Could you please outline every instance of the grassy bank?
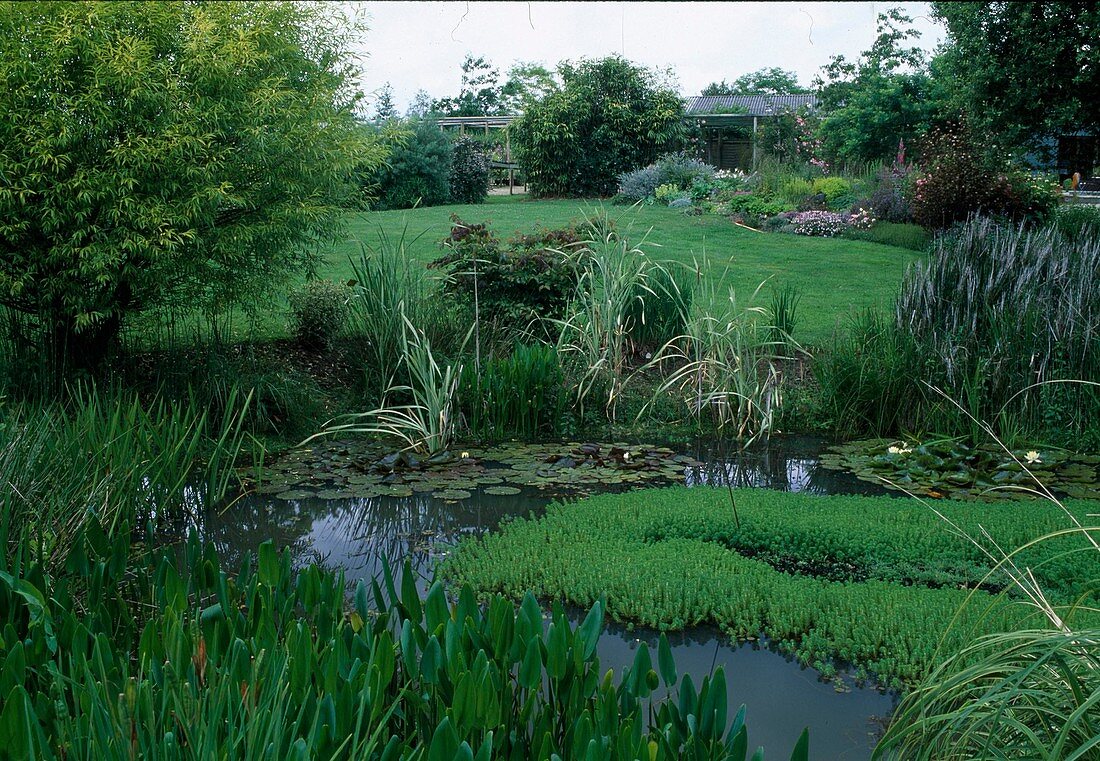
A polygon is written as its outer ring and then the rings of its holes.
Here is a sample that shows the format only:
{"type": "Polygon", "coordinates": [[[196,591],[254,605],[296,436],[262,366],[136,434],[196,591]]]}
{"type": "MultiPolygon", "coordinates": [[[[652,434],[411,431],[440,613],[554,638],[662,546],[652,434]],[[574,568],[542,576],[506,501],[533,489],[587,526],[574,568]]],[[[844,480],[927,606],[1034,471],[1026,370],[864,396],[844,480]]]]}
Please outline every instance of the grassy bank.
{"type": "MultiPolygon", "coordinates": [[[[593,497],[571,505],[554,505],[543,519],[514,521],[499,534],[463,543],[443,567],[446,577],[484,591],[519,596],[529,590],[542,598],[586,605],[606,595],[609,614],[619,620],[668,630],[712,623],[738,639],[764,634],[804,662],[828,667],[826,659],[850,661],[894,686],[914,684],[936,660],[938,653],[954,653],[976,636],[1040,623],[1032,610],[1003,595],[973,590],[991,565],[969,541],[951,534],[946,525],[921,504],[891,498],[821,497],[756,490],[736,491],[737,519],[724,489],[678,488],[593,497]]],[[[1057,506],[1040,503],[992,507],[940,502],[936,503],[965,530],[977,532],[980,523],[1002,545],[1011,548],[1066,524],[1057,506]]],[[[1033,548],[1020,562],[1032,567],[1047,588],[1060,591],[1062,600],[1100,574],[1097,556],[1083,551],[1085,540],[1069,539],[1033,548]]],[[[1069,508],[1083,520],[1097,505],[1077,502],[1069,508]]],[[[1008,579],[993,576],[985,580],[985,588],[1003,586],[1008,579]]]]}

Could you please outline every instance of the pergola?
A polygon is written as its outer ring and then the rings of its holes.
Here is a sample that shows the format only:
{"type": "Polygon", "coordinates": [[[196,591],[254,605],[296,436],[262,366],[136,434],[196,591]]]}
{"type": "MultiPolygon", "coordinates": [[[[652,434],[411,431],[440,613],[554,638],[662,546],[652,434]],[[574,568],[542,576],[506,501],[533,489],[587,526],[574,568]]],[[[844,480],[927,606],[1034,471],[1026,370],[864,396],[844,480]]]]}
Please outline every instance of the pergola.
{"type": "Polygon", "coordinates": [[[508,170],[509,194],[514,192],[514,173],[519,167],[511,156],[509,126],[518,116],[470,116],[468,117],[442,117],[437,120],[438,125],[444,129],[457,127],[462,135],[469,130],[483,131],[485,136],[489,135],[491,130],[504,130],[503,154],[499,158],[491,157],[490,162],[491,168],[508,170]]]}

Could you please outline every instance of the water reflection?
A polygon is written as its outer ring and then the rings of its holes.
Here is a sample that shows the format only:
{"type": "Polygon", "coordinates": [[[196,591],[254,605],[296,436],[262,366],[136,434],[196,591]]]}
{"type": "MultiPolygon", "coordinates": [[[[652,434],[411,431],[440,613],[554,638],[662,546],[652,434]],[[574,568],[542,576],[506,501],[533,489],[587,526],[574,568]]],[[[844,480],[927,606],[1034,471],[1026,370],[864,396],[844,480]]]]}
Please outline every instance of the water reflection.
{"type": "Polygon", "coordinates": [[[688,469],[685,482],[688,486],[703,485],[731,485],[736,488],[761,488],[826,495],[831,494],[863,494],[878,495],[891,494],[885,488],[861,480],[850,474],[822,467],[818,459],[828,443],[824,439],[800,436],[796,437],[774,437],[740,452],[711,439],[700,440],[687,447],[686,453],[704,464],[688,469]]]}
{"type": "MultiPolygon", "coordinates": [[[[397,570],[407,558],[423,586],[438,559],[463,537],[483,534],[510,517],[541,513],[552,498],[543,492],[527,491],[511,497],[477,492],[462,502],[443,502],[426,493],[401,498],[383,497],[334,500],[308,499],[287,501],[247,495],[225,511],[201,510],[195,526],[206,540],[213,542],[230,567],[235,567],[267,539],[290,549],[298,568],[312,562],[344,571],[349,584],[381,574],[383,557],[397,570]]],[[[680,672],[691,674],[696,683],[720,664],[726,669],[731,707],[747,704],[751,747],[764,744],[770,757],[787,757],[803,727],[810,727],[812,758],[869,759],[881,719],[893,711],[894,698],[871,689],[852,688],[843,693],[819,679],[819,674],[763,647],[732,646],[716,631],[702,628],[669,636],[680,672]]],[[[882,494],[886,491],[847,475],[819,467],[817,459],[825,444],[820,438],[779,438],[731,456],[713,440],[677,448],[703,463],[685,473],[686,485],[724,485],[826,494],[882,494]]],[[[656,648],[656,632],[631,631],[612,625],[601,640],[599,652],[602,665],[620,672],[630,665],[641,640],[656,648]]]]}

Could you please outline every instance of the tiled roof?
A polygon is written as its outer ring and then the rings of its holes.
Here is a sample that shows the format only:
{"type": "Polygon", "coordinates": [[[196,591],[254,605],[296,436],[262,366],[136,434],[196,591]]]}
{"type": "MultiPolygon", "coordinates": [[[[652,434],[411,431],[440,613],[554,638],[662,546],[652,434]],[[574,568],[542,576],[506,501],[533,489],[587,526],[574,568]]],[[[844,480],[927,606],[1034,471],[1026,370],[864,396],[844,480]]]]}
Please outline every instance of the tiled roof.
{"type": "Polygon", "coordinates": [[[685,114],[690,115],[715,114],[727,114],[734,113],[752,116],[769,116],[788,110],[796,110],[804,106],[814,108],[817,103],[817,97],[811,94],[797,94],[793,95],[716,96],[693,96],[685,99],[685,114]]]}

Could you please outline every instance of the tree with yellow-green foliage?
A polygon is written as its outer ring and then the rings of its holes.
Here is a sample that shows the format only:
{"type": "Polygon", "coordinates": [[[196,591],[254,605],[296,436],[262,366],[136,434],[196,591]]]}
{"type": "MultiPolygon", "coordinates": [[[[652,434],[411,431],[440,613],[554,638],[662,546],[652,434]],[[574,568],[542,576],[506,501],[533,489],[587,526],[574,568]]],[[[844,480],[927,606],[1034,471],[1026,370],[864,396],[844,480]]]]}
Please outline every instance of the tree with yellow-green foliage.
{"type": "Polygon", "coordinates": [[[42,329],[55,356],[87,367],[100,361],[127,319],[150,308],[178,305],[212,311],[258,299],[315,260],[321,245],[335,237],[354,171],[381,164],[385,151],[356,125],[360,95],[353,82],[357,64],[350,51],[363,28],[334,6],[312,3],[62,3],[7,3],[0,7],[0,185],[0,304],[27,315],[42,329]]]}

